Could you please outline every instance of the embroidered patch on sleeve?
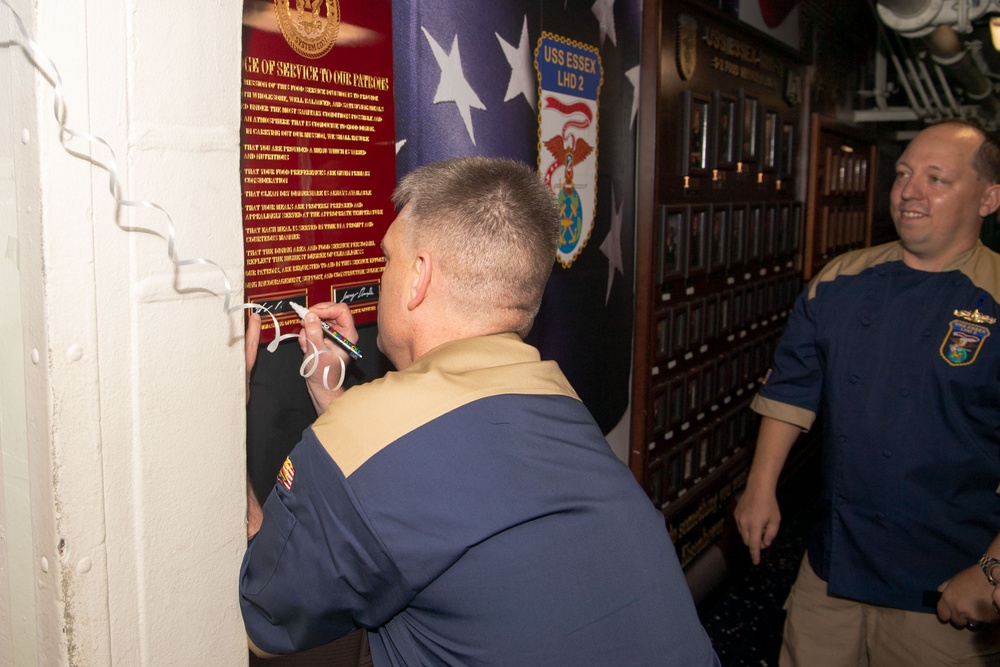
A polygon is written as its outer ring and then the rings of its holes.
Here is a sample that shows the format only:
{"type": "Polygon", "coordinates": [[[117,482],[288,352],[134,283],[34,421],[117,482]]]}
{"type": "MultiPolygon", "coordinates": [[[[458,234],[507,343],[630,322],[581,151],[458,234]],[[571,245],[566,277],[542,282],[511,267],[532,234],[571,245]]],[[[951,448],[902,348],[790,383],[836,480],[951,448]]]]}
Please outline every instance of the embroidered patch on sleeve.
{"type": "Polygon", "coordinates": [[[287,457],[277,477],[278,482],[288,491],[290,491],[295,474],[295,470],[290,458],[287,457]]]}

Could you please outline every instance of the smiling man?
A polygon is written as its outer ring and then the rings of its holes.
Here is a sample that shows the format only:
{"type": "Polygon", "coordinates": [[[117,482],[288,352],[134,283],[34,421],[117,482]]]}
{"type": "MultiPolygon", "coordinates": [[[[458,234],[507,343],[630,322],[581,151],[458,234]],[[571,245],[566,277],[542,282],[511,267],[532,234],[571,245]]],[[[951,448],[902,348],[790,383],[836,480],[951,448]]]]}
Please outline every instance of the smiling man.
{"type": "Polygon", "coordinates": [[[822,415],[824,485],[808,550],[789,598],[781,665],[995,665],[1000,658],[1000,616],[991,604],[994,559],[1000,554],[1000,341],[996,318],[1000,317],[1000,257],[978,242],[983,218],[1000,207],[1000,145],[993,136],[968,123],[951,121],[928,127],[913,139],[898,161],[889,202],[900,241],[849,253],[833,260],[816,276],[796,303],[764,386],[751,406],[763,417],[746,490],[736,509],[737,524],[756,564],[777,533],[781,517],[775,495],[778,477],[796,437],[822,415]]]}

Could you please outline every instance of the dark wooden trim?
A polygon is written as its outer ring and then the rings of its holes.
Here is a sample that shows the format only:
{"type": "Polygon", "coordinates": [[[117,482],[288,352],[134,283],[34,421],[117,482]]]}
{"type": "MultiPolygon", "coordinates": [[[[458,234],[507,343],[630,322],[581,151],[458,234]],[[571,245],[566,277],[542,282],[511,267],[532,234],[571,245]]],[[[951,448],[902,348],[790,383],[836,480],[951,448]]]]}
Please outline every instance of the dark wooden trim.
{"type": "Polygon", "coordinates": [[[659,73],[661,38],[661,0],[643,0],[642,13],[642,44],[640,62],[640,97],[638,115],[636,181],[636,293],[633,330],[633,360],[629,465],[635,477],[644,488],[649,484],[646,478],[648,449],[643,439],[650,430],[648,424],[652,417],[648,414],[649,384],[645,376],[651,364],[650,320],[652,316],[653,290],[653,254],[650,250],[655,242],[656,200],[658,177],[657,155],[658,151],[658,121],[659,73]]]}

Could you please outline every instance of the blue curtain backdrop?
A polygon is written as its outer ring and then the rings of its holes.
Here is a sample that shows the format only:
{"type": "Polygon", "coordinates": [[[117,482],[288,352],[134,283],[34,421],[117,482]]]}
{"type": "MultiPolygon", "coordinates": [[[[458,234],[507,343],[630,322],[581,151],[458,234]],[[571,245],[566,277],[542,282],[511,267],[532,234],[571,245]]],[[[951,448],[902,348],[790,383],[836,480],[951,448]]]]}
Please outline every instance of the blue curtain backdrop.
{"type": "Polygon", "coordinates": [[[442,159],[472,155],[508,157],[537,166],[539,125],[534,50],[543,31],[599,50],[604,77],[599,98],[596,212],[590,240],[568,269],[556,262],[529,342],[539,348],[543,357],[557,361],[606,434],[620,421],[628,405],[634,297],[633,289],[636,110],[641,12],[641,0],[502,0],[472,4],[465,0],[393,0],[393,36],[398,177],[419,166],[442,159]]]}

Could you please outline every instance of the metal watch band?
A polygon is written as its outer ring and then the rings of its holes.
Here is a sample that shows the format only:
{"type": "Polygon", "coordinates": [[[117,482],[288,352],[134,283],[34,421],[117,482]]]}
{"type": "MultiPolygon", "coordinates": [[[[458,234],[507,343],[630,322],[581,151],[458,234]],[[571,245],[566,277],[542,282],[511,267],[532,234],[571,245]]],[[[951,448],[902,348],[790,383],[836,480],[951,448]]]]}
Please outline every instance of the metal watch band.
{"type": "Polygon", "coordinates": [[[990,584],[996,586],[1000,581],[992,575],[993,568],[997,567],[1000,563],[1000,559],[992,557],[987,554],[983,554],[978,563],[982,569],[986,578],[990,584]]]}

